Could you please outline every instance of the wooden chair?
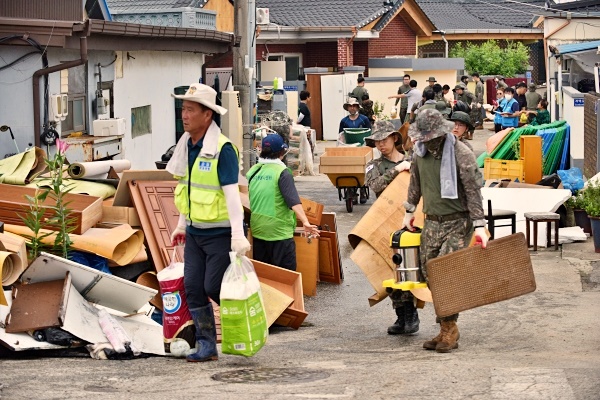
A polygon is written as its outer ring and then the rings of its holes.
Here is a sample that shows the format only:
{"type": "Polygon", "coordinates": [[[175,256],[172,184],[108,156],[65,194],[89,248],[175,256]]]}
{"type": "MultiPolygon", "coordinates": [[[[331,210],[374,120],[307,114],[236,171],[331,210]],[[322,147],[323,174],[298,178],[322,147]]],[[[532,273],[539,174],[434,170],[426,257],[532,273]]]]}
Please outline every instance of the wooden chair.
{"type": "Polygon", "coordinates": [[[493,240],[495,237],[495,227],[511,226],[512,234],[516,233],[516,212],[511,210],[493,209],[492,207],[491,200],[488,200],[487,211],[485,217],[488,223],[488,229],[491,236],[490,240],[493,240]],[[510,223],[500,224],[502,225],[496,224],[496,221],[500,221],[503,220],[510,220],[510,223]]]}
{"type": "Polygon", "coordinates": [[[555,251],[558,250],[558,238],[559,222],[560,218],[559,214],[552,212],[530,212],[524,214],[526,221],[526,234],[528,246],[530,248],[530,222],[533,222],[533,250],[537,252],[538,222],[547,222],[547,233],[546,242],[547,247],[551,247],[551,225],[554,221],[554,237],[555,251]]]}

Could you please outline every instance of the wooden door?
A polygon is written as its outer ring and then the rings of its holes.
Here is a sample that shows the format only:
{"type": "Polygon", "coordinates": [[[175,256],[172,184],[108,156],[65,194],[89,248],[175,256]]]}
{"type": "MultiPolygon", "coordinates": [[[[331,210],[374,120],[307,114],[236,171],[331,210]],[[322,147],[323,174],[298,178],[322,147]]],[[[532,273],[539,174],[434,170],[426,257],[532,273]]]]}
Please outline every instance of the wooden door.
{"type": "Polygon", "coordinates": [[[309,108],[311,112],[311,128],[315,129],[316,133],[316,140],[323,140],[322,114],[321,113],[322,106],[321,99],[321,91],[320,74],[306,74],[306,89],[311,95],[311,100],[309,104],[309,108]]]}

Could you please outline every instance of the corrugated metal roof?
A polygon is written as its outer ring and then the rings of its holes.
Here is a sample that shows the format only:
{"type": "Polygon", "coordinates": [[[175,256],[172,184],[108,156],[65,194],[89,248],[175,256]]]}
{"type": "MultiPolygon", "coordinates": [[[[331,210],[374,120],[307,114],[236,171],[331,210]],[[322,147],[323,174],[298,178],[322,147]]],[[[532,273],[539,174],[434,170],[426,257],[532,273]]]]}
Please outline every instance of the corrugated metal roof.
{"type": "Polygon", "coordinates": [[[592,41],[576,43],[559,45],[557,47],[559,54],[566,54],[592,50],[597,49],[600,45],[600,40],[595,40],[597,41],[592,41]]]}

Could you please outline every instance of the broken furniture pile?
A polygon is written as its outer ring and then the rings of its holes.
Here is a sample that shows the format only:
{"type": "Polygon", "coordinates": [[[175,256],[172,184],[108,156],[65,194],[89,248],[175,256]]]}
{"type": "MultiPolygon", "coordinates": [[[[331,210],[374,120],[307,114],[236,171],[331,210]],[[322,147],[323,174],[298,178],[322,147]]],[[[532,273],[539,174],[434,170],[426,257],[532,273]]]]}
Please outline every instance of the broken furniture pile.
{"type": "MultiPolygon", "coordinates": [[[[174,192],[177,182],[166,170],[141,171],[124,170],[113,196],[104,200],[99,197],[73,193],[67,194],[75,229],[70,235],[77,262],[46,253],[32,260],[27,257],[26,240],[34,234],[20,217],[27,213],[29,206],[26,196],[34,196],[35,188],[0,183],[0,219],[6,232],[0,235],[0,254],[5,300],[0,307],[0,343],[12,351],[58,349],[87,345],[92,357],[124,358],[144,354],[165,355],[161,322],[162,301],[156,274],[172,262],[183,262],[183,248],[174,249],[170,242],[170,234],[177,224],[179,214],[174,205],[174,192]],[[115,336],[110,329],[106,333],[98,323],[102,309],[106,309],[111,319],[110,327],[115,327],[122,340],[113,344],[106,337],[115,336]],[[117,353],[120,344],[126,343],[127,354],[117,353]]],[[[321,237],[308,240],[297,234],[298,272],[291,271],[253,261],[260,281],[269,323],[298,329],[306,317],[303,295],[315,295],[317,280],[341,283],[341,260],[334,213],[323,213],[323,206],[303,198],[303,206],[309,219],[323,228],[321,237]]],[[[240,186],[240,195],[249,219],[247,187],[240,186]]],[[[51,246],[55,234],[43,227],[40,232],[50,234],[44,241],[51,246]]],[[[41,205],[44,212],[49,212],[53,204],[48,197],[41,205]]],[[[213,303],[217,325],[219,330],[219,307],[213,303]]]]}

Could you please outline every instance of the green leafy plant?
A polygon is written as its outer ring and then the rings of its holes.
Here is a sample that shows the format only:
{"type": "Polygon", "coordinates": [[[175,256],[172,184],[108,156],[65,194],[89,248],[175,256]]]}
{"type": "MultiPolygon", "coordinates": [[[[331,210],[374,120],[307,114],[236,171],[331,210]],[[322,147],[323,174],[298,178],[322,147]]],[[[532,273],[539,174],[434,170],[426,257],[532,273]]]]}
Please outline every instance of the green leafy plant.
{"type": "Polygon", "coordinates": [[[570,208],[575,209],[583,210],[585,205],[585,199],[583,195],[583,191],[578,191],[565,202],[565,205],[570,208]]]}
{"type": "Polygon", "coordinates": [[[597,183],[589,183],[587,187],[582,191],[584,201],[583,208],[590,217],[595,217],[600,218],[600,183],[596,182],[597,183]]]}
{"type": "Polygon", "coordinates": [[[66,159],[65,153],[69,145],[59,139],[56,143],[57,151],[53,158],[45,160],[47,166],[50,173],[51,183],[49,189],[37,189],[35,196],[26,196],[29,205],[25,216],[20,216],[24,223],[34,233],[29,239],[29,254],[32,259],[38,256],[40,251],[47,248],[43,243],[43,239],[48,236],[55,235],[53,246],[48,250],[67,259],[72,243],[69,235],[75,228],[76,218],[71,217],[71,211],[68,207],[69,203],[66,199],[66,195],[73,189],[63,183],[63,171],[66,159]],[[55,232],[40,233],[43,225],[55,232]],[[46,219],[44,215],[47,208],[50,210],[50,217],[46,219]],[[48,198],[52,199],[54,204],[50,205],[46,202],[48,198]]]}
{"type": "Polygon", "coordinates": [[[507,40],[505,46],[501,47],[499,41],[489,40],[481,44],[475,44],[467,41],[466,43],[458,42],[450,52],[449,56],[452,58],[464,58],[466,70],[470,72],[478,72],[483,75],[502,75],[508,77],[512,77],[518,74],[525,72],[529,63],[529,49],[520,42],[515,42],[507,40]]]}
{"type": "Polygon", "coordinates": [[[385,108],[385,104],[381,102],[377,101],[375,101],[373,107],[373,111],[376,118],[376,120],[388,120],[390,116],[383,114],[385,108]]]}

